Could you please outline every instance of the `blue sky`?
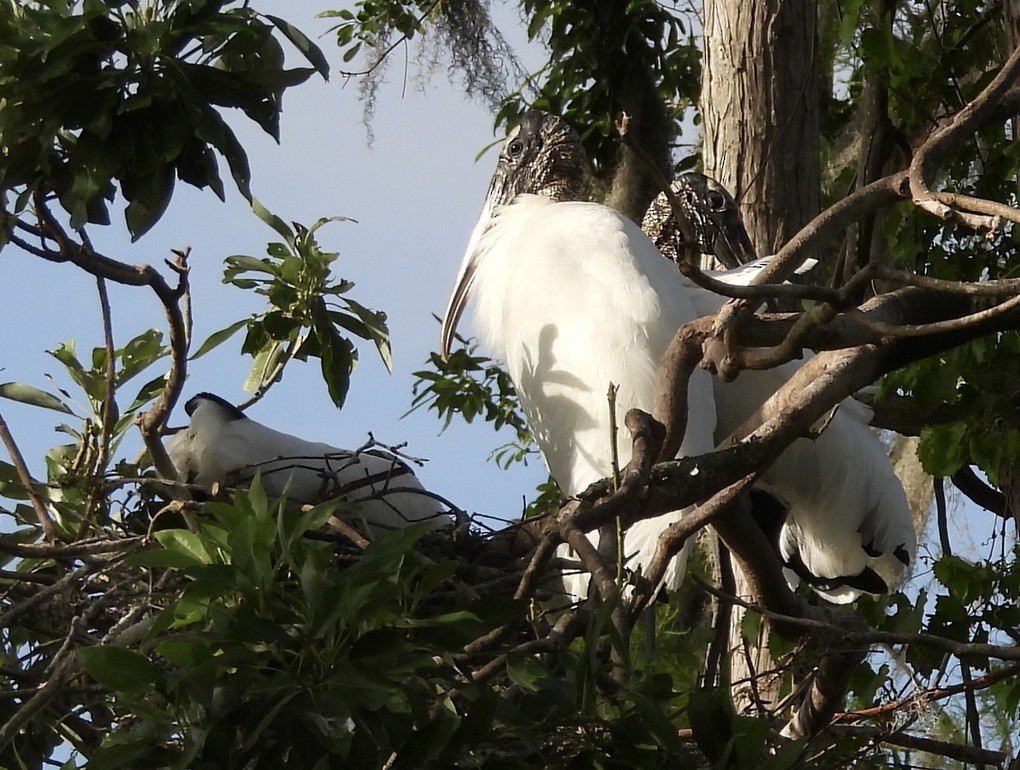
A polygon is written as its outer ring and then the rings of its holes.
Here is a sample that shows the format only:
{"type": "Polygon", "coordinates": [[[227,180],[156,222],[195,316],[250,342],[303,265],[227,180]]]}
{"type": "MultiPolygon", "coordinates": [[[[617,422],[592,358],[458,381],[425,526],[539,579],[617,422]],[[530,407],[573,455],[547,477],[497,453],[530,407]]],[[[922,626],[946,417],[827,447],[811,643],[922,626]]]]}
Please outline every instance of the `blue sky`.
{"type": "MultiPolygon", "coordinates": [[[[284,16],[317,40],[333,66],[329,84],[316,77],[285,95],[280,145],[240,116],[231,121],[251,158],[253,194],[282,219],[310,224],[320,217],[344,216],[358,221],[330,224],[318,233],[323,247],[341,253],[334,273],[357,283],[350,296],[368,307],[388,312],[395,370],[388,375],[370,342],[359,345],[361,358],[346,405],[338,412],[329,400],[316,363],[292,363],[285,377],[248,415],[281,430],[348,448],[363,444],[369,431],[384,443],[408,442],[407,452],[430,460],[419,473],[425,485],[468,510],[508,517],[519,515],[523,498],[546,476],[540,462],[505,473],[485,458],[502,441],[488,426],[455,424],[443,434],[434,415],[421,410],[401,420],[411,403],[412,374],[437,346],[439,328],[431,314],[441,314],[495,163],[494,151],[474,160],[495,138],[489,108],[464,96],[458,84],[447,82],[443,65],[429,80],[416,77],[415,46],[397,48],[377,105],[369,143],[356,81],[345,81],[328,20],[314,20],[314,12],[340,5],[324,2],[258,2],[259,10],[284,16]]],[[[221,283],[224,257],[237,253],[261,256],[274,234],[228,184],[227,203],[180,183],[165,218],[135,245],[129,243],[118,215],[110,228],[92,228],[91,235],[99,250],[124,262],[160,265],[171,249],[190,246],[195,348],[210,333],[263,308],[261,297],[221,283]]],[[[43,352],[73,338],[81,355],[103,343],[95,281],[72,266],[49,264],[8,247],[1,253],[0,310],[7,333],[2,347],[0,379],[47,387],[46,373],[60,378],[61,365],[43,352]]],[[[240,354],[241,334],[192,365],[184,396],[207,390],[239,402],[250,359],[240,354]]],[[[43,475],[42,455],[66,438],[52,431],[60,415],[2,400],[0,407],[35,474],[43,475]]],[[[160,307],[149,291],[110,286],[117,346],[148,327],[166,330],[160,307]]],[[[182,401],[171,424],[186,423],[182,401]]],[[[154,368],[139,384],[159,373],[154,368]]]]}

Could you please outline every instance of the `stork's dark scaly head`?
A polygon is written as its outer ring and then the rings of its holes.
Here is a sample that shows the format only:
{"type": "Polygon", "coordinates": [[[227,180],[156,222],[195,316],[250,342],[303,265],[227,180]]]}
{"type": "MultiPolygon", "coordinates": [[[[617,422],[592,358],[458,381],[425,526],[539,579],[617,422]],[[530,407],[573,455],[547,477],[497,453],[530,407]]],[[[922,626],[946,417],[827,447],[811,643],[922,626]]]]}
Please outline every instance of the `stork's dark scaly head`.
{"type": "Polygon", "coordinates": [[[583,147],[577,132],[561,118],[541,111],[529,111],[523,115],[518,125],[509,132],[503,144],[496,170],[493,175],[482,211],[470,238],[442,324],[440,354],[446,359],[460,318],[466,305],[479,260],[478,243],[498,208],[511,203],[520,194],[539,194],[561,202],[581,199],[586,159],[583,147]]]}
{"type": "Polygon", "coordinates": [[[577,200],[581,197],[586,157],[579,137],[574,128],[557,116],[538,111],[529,111],[523,115],[518,125],[509,132],[503,144],[497,166],[492,179],[486,199],[486,207],[490,212],[500,206],[510,203],[519,194],[525,193],[545,195],[556,200],[577,200]]]}
{"type": "MultiPolygon", "coordinates": [[[[670,185],[682,204],[682,210],[696,236],[695,250],[701,254],[712,255],[727,268],[735,268],[757,258],[735,201],[722,185],[708,176],[695,172],[685,172],[670,185]]],[[[642,222],[642,228],[667,259],[679,262],[686,240],[675,213],[665,193],[660,193],[649,207],[642,222]]]]}

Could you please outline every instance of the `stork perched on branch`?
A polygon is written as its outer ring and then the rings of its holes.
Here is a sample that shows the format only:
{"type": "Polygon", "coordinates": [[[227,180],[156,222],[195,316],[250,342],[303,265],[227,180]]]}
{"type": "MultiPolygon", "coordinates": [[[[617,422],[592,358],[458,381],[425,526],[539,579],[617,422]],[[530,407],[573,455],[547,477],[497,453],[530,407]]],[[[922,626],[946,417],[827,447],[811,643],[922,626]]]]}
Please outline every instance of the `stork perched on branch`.
{"type": "MultiPolygon", "coordinates": [[[[846,604],[862,592],[881,593],[889,591],[889,580],[897,581],[916,553],[916,538],[910,508],[883,446],[867,426],[871,416],[868,408],[851,398],[845,399],[817,437],[796,439],[757,480],[756,487],[771,494],[789,510],[778,531],[778,549],[786,566],[828,600],[846,604]]],[[[720,185],[704,175],[691,172],[681,176],[672,185],[700,242],[696,246],[703,254],[718,250],[715,243],[741,243],[747,236],[734,201],[720,185]]],[[[791,378],[801,364],[792,362],[771,369],[743,371],[733,383],[713,378],[718,418],[716,437],[721,443],[791,378]]],[[[678,263],[684,244],[675,215],[664,192],[652,203],[641,225],[666,258],[678,263]]],[[[689,296],[699,315],[716,314],[727,298],[689,284],[689,296]]],[[[767,258],[729,271],[710,273],[715,279],[747,286],[767,263],[767,258]]]]}
{"type": "Polygon", "coordinates": [[[386,530],[398,529],[426,519],[438,527],[450,523],[439,502],[427,494],[407,463],[394,454],[374,448],[356,451],[340,449],[324,443],[312,442],[272,429],[249,418],[231,403],[211,393],[200,393],[187,402],[185,409],[190,418],[189,426],[170,439],[166,448],[183,482],[205,486],[247,484],[258,471],[264,490],[272,497],[280,497],[286,492],[289,501],[297,503],[315,503],[330,499],[341,499],[356,504],[353,517],[363,519],[370,527],[386,530]]]}
{"type": "MultiPolygon", "coordinates": [[[[580,200],[584,153],[577,133],[559,117],[530,111],[506,137],[479,220],[471,235],[443,321],[440,351],[445,358],[469,296],[474,296],[474,325],[485,347],[506,363],[534,437],[552,475],[566,494],[578,494],[594,481],[614,475],[614,441],[607,390],[616,385],[616,425],[629,408],[652,410],[654,377],[659,360],[678,327],[698,317],[681,276],[634,222],[608,207],[580,200]]],[[[714,448],[715,410],[708,373],[697,370],[690,380],[686,433],[680,451],[684,455],[699,455],[714,448]]],[[[660,531],[685,513],[683,509],[635,523],[626,532],[623,547],[627,566],[635,572],[652,560],[660,531]]],[[[564,577],[565,592],[577,599],[587,594],[588,574],[564,577]]],[[[686,554],[678,555],[665,574],[666,587],[676,587],[682,578],[686,554]]],[[[631,459],[629,441],[619,441],[619,468],[631,459]]]]}

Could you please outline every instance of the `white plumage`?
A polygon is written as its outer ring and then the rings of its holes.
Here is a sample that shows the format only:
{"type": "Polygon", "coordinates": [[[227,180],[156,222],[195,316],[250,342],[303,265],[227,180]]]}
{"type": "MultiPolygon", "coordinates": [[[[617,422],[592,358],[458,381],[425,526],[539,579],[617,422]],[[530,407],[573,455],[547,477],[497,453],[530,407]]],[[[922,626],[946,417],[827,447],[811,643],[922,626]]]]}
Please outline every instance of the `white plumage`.
{"type": "MultiPolygon", "coordinates": [[[[878,438],[869,429],[870,411],[850,397],[842,402],[817,439],[797,439],[762,475],[755,486],[773,495],[789,509],[777,537],[781,558],[794,573],[809,582],[818,593],[833,602],[848,603],[864,592],[887,592],[890,580],[897,581],[916,553],[916,538],[911,512],[902,487],[878,438]]],[[[716,436],[720,442],[739,426],[793,375],[802,363],[794,361],[773,369],[743,371],[733,382],[712,381],[718,417],[716,436]]],[[[768,263],[769,257],[726,271],[708,273],[717,280],[747,286],[768,263]]],[[[717,313],[727,298],[688,283],[688,294],[699,316],[717,313]]],[[[668,257],[676,257],[676,246],[656,239],[663,218],[659,213],[652,236],[668,257]]],[[[669,206],[663,195],[650,210],[669,206]]],[[[696,180],[686,180],[685,187],[704,186],[696,180]]],[[[675,235],[679,229],[667,225],[666,229],[675,235]]],[[[737,219],[730,226],[744,227],[737,219]]]]}
{"type": "MultiPolygon", "coordinates": [[[[611,383],[617,385],[617,421],[620,426],[628,408],[652,409],[654,373],[660,357],[679,326],[698,317],[679,274],[632,221],[605,206],[573,200],[580,191],[558,171],[574,169],[582,151],[576,134],[558,118],[530,112],[507,137],[482,215],[471,237],[444,320],[442,346],[444,356],[470,291],[475,299],[475,327],[485,346],[506,363],[532,431],[550,471],[565,493],[576,494],[594,481],[612,475],[612,442],[607,391],[611,383]]],[[[689,398],[690,419],[680,453],[691,456],[712,450],[715,412],[708,374],[699,370],[691,379],[689,398]]],[[[661,531],[685,512],[677,511],[630,526],[623,547],[631,569],[639,570],[651,560],[661,531]]],[[[587,594],[588,574],[565,576],[565,591],[577,599],[587,594]]],[[[682,577],[685,553],[671,563],[665,584],[675,587],[682,577]]],[[[631,457],[629,436],[621,435],[618,442],[621,468],[631,457]]]]}
{"type": "Polygon", "coordinates": [[[189,426],[168,440],[168,452],[183,481],[203,486],[244,484],[259,471],[263,488],[272,497],[279,497],[287,490],[288,500],[297,503],[313,503],[336,498],[359,503],[353,515],[375,528],[392,530],[405,527],[410,523],[427,520],[438,526],[450,523],[437,500],[416,491],[424,489],[408,466],[396,456],[375,449],[356,452],[340,449],[324,443],[312,442],[272,429],[253,420],[224,399],[209,393],[201,393],[189,400],[185,408],[190,418],[189,426]]]}

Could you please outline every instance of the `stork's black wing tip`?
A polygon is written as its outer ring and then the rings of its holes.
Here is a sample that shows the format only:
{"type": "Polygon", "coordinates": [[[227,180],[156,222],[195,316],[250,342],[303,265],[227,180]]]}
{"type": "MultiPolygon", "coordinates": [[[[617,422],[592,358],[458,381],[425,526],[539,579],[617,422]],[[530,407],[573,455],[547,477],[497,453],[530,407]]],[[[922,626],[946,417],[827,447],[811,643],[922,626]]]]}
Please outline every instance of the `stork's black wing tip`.
{"type": "Polygon", "coordinates": [[[826,578],[820,577],[810,572],[797,552],[785,562],[786,566],[812,587],[823,593],[835,591],[843,588],[847,588],[871,594],[886,594],[890,591],[889,586],[886,582],[874,569],[867,567],[858,574],[826,578]]]}

